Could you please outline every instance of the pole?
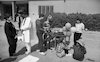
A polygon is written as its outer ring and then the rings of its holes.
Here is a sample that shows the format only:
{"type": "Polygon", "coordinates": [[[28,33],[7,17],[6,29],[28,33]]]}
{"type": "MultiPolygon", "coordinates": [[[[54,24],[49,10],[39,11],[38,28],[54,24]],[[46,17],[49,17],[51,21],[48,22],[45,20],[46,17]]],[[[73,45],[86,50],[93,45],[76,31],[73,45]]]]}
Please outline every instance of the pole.
{"type": "Polygon", "coordinates": [[[15,1],[12,1],[12,16],[14,22],[15,19],[15,1]]]}

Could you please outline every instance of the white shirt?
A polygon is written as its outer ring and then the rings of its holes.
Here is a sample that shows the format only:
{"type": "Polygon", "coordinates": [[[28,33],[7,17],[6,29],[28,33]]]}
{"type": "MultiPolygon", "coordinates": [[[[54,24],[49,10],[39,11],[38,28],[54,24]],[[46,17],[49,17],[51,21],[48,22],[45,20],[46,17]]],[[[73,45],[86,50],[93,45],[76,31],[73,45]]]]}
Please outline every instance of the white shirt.
{"type": "Polygon", "coordinates": [[[31,18],[30,17],[26,17],[26,19],[25,17],[21,25],[21,29],[23,29],[23,30],[28,28],[29,27],[31,22],[31,18]]]}
{"type": "Polygon", "coordinates": [[[30,41],[30,30],[26,28],[29,28],[29,25],[31,28],[31,23],[30,25],[31,21],[31,18],[30,17],[26,17],[26,19],[25,17],[21,25],[21,29],[24,30],[23,33],[24,37],[23,35],[24,39],[24,43],[25,42],[29,43],[30,41]]]}
{"type": "Polygon", "coordinates": [[[77,23],[75,24],[77,33],[82,33],[84,29],[84,27],[85,27],[83,23],[79,23],[78,25],[77,23]]]}

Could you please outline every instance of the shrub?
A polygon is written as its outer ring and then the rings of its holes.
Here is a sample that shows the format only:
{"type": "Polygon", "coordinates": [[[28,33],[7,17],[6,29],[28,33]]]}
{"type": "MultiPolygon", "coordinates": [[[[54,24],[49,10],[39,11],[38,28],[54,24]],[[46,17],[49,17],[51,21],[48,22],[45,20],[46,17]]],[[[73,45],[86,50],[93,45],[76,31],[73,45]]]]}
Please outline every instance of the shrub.
{"type": "Polygon", "coordinates": [[[75,13],[70,14],[60,13],[59,13],[50,14],[54,17],[53,18],[52,20],[54,21],[51,23],[51,26],[52,28],[57,27],[63,27],[64,26],[66,22],[70,22],[72,25],[73,26],[74,26],[77,19],[77,18],[81,19],[84,24],[85,24],[85,28],[89,29],[87,30],[96,31],[100,31],[100,14],[89,14],[75,13]]]}

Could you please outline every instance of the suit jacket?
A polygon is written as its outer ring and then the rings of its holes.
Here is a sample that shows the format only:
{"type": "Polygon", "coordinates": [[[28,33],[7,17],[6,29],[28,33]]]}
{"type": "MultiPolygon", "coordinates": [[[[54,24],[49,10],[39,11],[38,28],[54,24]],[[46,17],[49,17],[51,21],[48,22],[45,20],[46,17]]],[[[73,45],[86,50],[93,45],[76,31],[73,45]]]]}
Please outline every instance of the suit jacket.
{"type": "Polygon", "coordinates": [[[17,35],[16,30],[14,26],[11,22],[5,22],[5,26],[4,27],[5,33],[7,36],[8,37],[13,38],[17,35]]]}

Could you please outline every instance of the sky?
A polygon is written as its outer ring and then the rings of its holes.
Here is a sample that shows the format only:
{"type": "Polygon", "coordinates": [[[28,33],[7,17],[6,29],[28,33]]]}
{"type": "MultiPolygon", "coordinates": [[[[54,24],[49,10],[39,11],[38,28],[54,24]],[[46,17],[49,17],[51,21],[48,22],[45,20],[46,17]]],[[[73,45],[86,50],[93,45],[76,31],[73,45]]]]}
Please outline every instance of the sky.
{"type": "Polygon", "coordinates": [[[100,13],[100,1],[96,0],[67,0],[65,6],[64,4],[66,13],[73,13],[80,12],[78,13],[82,12],[80,13],[93,14],[100,13]]]}

